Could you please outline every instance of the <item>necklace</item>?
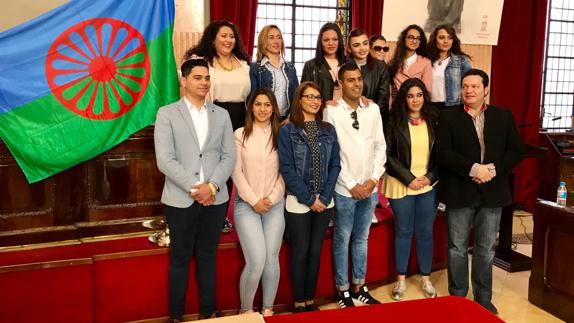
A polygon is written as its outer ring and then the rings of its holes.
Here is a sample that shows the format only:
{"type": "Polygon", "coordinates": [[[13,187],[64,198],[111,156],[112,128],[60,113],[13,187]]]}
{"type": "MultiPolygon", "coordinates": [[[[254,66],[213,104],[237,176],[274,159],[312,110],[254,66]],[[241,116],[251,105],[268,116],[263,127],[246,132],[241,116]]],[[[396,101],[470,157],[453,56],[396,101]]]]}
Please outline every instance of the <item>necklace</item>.
{"type": "Polygon", "coordinates": [[[449,56],[447,56],[447,57],[441,60],[439,60],[438,64],[439,66],[442,65],[443,62],[449,58],[451,57],[449,56]]]}
{"type": "Polygon", "coordinates": [[[234,69],[233,64],[233,62],[231,62],[231,67],[227,67],[223,65],[219,58],[217,58],[217,62],[218,64],[223,70],[228,71],[232,71],[234,69]]]}
{"type": "Polygon", "coordinates": [[[414,126],[416,126],[422,124],[424,121],[425,120],[421,117],[414,118],[409,116],[409,123],[414,126]]]}

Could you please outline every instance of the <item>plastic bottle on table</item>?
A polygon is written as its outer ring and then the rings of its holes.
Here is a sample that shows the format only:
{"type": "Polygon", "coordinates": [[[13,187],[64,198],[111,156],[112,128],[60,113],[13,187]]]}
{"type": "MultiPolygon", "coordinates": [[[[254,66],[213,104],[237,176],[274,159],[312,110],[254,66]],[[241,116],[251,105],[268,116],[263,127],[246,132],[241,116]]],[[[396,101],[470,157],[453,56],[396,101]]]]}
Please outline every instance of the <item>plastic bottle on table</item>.
{"type": "Polygon", "coordinates": [[[566,206],[567,196],[567,192],[566,183],[562,181],[561,181],[557,191],[557,198],[556,202],[558,206],[564,207],[566,206]]]}

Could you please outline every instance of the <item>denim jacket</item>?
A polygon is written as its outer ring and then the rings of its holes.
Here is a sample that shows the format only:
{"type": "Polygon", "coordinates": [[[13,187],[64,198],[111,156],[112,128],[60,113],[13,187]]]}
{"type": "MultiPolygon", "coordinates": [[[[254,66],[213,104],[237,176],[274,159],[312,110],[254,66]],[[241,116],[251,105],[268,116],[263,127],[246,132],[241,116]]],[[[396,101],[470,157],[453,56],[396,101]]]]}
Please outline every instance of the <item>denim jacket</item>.
{"type": "MultiPolygon", "coordinates": [[[[288,123],[281,128],[279,133],[278,144],[280,171],[285,183],[287,191],[295,195],[299,203],[309,206],[313,205],[316,197],[312,192],[313,184],[313,167],[311,145],[304,129],[298,127],[291,123],[288,123]]],[[[320,172],[319,199],[324,205],[328,205],[332,199],[335,186],[341,167],[340,163],[339,146],[335,129],[332,125],[323,123],[319,128],[318,143],[320,150],[320,172]]]]}
{"type": "Polygon", "coordinates": [[[450,59],[445,69],[445,106],[452,106],[456,105],[461,104],[461,83],[462,77],[468,70],[472,68],[468,59],[466,56],[461,56],[452,54],[450,59]]]}
{"type": "MultiPolygon", "coordinates": [[[[254,93],[257,88],[266,88],[275,91],[274,84],[274,75],[265,64],[261,64],[261,62],[253,62],[250,67],[251,93],[254,93]]],[[[293,94],[299,84],[295,67],[293,63],[289,62],[284,62],[283,67],[283,72],[287,79],[287,88],[288,108],[290,108],[293,94]]]]}

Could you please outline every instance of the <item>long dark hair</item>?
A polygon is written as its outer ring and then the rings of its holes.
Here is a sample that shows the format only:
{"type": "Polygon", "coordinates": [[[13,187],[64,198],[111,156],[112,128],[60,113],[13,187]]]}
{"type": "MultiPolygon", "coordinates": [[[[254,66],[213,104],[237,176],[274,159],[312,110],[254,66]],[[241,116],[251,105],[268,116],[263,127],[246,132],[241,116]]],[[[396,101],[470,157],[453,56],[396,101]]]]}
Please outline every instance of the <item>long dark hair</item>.
{"type": "MultiPolygon", "coordinates": [[[[354,59],[351,52],[350,48],[351,42],[351,38],[356,37],[362,36],[363,35],[367,36],[367,40],[368,39],[368,35],[364,30],[359,28],[355,28],[350,31],[347,38],[346,43],[347,50],[348,56],[350,59],[354,59]]],[[[369,70],[373,69],[374,63],[374,58],[369,54],[368,53],[366,60],[366,65],[369,70]]],[[[371,46],[370,40],[369,43],[369,50],[371,46]]]]}
{"type": "Polygon", "coordinates": [[[396,46],[395,53],[393,57],[389,63],[390,67],[390,77],[393,78],[397,73],[403,67],[404,61],[407,57],[406,40],[407,35],[410,30],[414,29],[418,31],[420,36],[420,40],[419,45],[415,52],[418,56],[428,57],[426,51],[427,45],[427,41],[425,33],[423,29],[419,25],[413,24],[406,27],[400,34],[397,41],[396,46]]]}
{"type": "Polygon", "coordinates": [[[409,118],[409,108],[407,102],[407,95],[410,89],[414,87],[417,87],[421,89],[423,93],[424,102],[421,111],[421,117],[429,124],[433,124],[436,120],[438,116],[438,113],[432,104],[430,99],[430,95],[423,81],[417,78],[410,78],[403,82],[396,96],[393,100],[390,116],[391,124],[400,128],[407,126],[409,118]]]}
{"type": "Polygon", "coordinates": [[[436,45],[436,38],[440,30],[444,29],[453,39],[452,46],[449,53],[460,56],[464,56],[470,59],[471,57],[461,50],[461,42],[456,33],[455,29],[450,25],[446,24],[442,24],[437,26],[431,34],[428,42],[427,51],[429,58],[433,63],[439,59],[439,50],[436,45]]]}
{"type": "Polygon", "coordinates": [[[266,88],[258,88],[252,95],[247,105],[247,111],[243,133],[243,145],[253,132],[253,126],[255,119],[253,111],[253,106],[256,98],[260,95],[265,95],[269,100],[271,104],[273,112],[270,119],[271,129],[271,135],[269,139],[272,145],[273,150],[277,150],[278,146],[277,141],[278,136],[281,125],[279,119],[279,111],[277,101],[275,96],[272,91],[271,91],[266,88]]]}
{"type": "Polygon", "coordinates": [[[187,50],[184,55],[183,60],[187,60],[194,55],[202,57],[212,66],[214,58],[218,57],[214,44],[215,39],[218,32],[222,27],[228,27],[233,31],[235,38],[235,44],[231,54],[235,55],[239,59],[249,63],[250,59],[243,44],[239,29],[232,23],[226,20],[218,20],[209,24],[204,30],[201,39],[197,45],[187,50]]]}
{"type": "Polygon", "coordinates": [[[321,65],[324,61],[326,63],[324,58],[325,52],[324,54],[322,43],[322,39],[323,33],[329,30],[332,30],[336,32],[338,37],[338,47],[336,52],[336,56],[340,66],[345,62],[345,52],[343,38],[341,31],[338,25],[331,22],[329,22],[324,24],[321,28],[317,38],[316,50],[315,55],[315,60],[317,65],[321,65]]]}
{"type": "MultiPolygon", "coordinates": [[[[301,83],[294,92],[292,105],[290,111],[290,115],[289,119],[291,123],[292,123],[299,128],[304,128],[304,119],[305,121],[303,110],[301,103],[302,95],[307,88],[312,88],[316,90],[323,96],[320,88],[316,84],[312,82],[307,81],[301,83]]],[[[326,105],[324,98],[322,99],[321,105],[315,117],[316,120],[321,122],[322,127],[327,125],[323,121],[323,112],[326,105]]]]}

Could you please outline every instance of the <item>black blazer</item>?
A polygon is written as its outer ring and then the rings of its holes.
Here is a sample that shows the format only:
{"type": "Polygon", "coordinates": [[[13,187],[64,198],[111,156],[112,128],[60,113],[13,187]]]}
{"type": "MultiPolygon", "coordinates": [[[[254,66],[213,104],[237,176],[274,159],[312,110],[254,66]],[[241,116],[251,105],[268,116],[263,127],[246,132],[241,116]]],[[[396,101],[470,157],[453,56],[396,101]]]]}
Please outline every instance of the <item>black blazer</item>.
{"type": "Polygon", "coordinates": [[[390,90],[388,69],[386,64],[384,61],[380,61],[370,58],[367,59],[371,60],[372,65],[370,69],[367,64],[361,66],[361,72],[363,80],[363,95],[368,98],[374,101],[379,107],[382,119],[385,120],[389,112],[389,94],[390,90]]]}
{"type": "MultiPolygon", "coordinates": [[[[320,88],[325,101],[329,101],[333,99],[333,91],[335,86],[335,82],[332,77],[330,71],[329,65],[323,57],[318,61],[314,58],[305,63],[302,74],[301,82],[308,81],[314,82],[320,88]]],[[[341,65],[346,62],[340,62],[341,65]]]]}
{"type": "MultiPolygon", "coordinates": [[[[384,129],[387,148],[387,161],[385,165],[387,174],[397,179],[407,187],[416,177],[410,170],[411,166],[411,144],[410,133],[408,125],[404,125],[400,126],[392,123],[388,118],[384,124],[384,129]]],[[[436,159],[435,130],[436,126],[436,122],[428,122],[427,126],[429,138],[429,143],[430,155],[425,176],[430,180],[433,185],[438,179],[438,169],[436,159]]]]}
{"type": "Polygon", "coordinates": [[[485,110],[484,138],[485,150],[483,164],[494,163],[496,170],[496,176],[489,182],[482,184],[474,183],[468,173],[475,162],[481,164],[480,155],[480,146],[472,118],[460,104],[457,108],[442,113],[437,133],[438,153],[438,160],[441,168],[439,193],[440,199],[446,203],[447,207],[455,208],[470,207],[482,203],[489,207],[500,207],[510,204],[512,200],[508,177],[512,170],[521,160],[524,152],[524,147],[521,139],[518,134],[512,113],[508,110],[490,106],[485,110]]]}

